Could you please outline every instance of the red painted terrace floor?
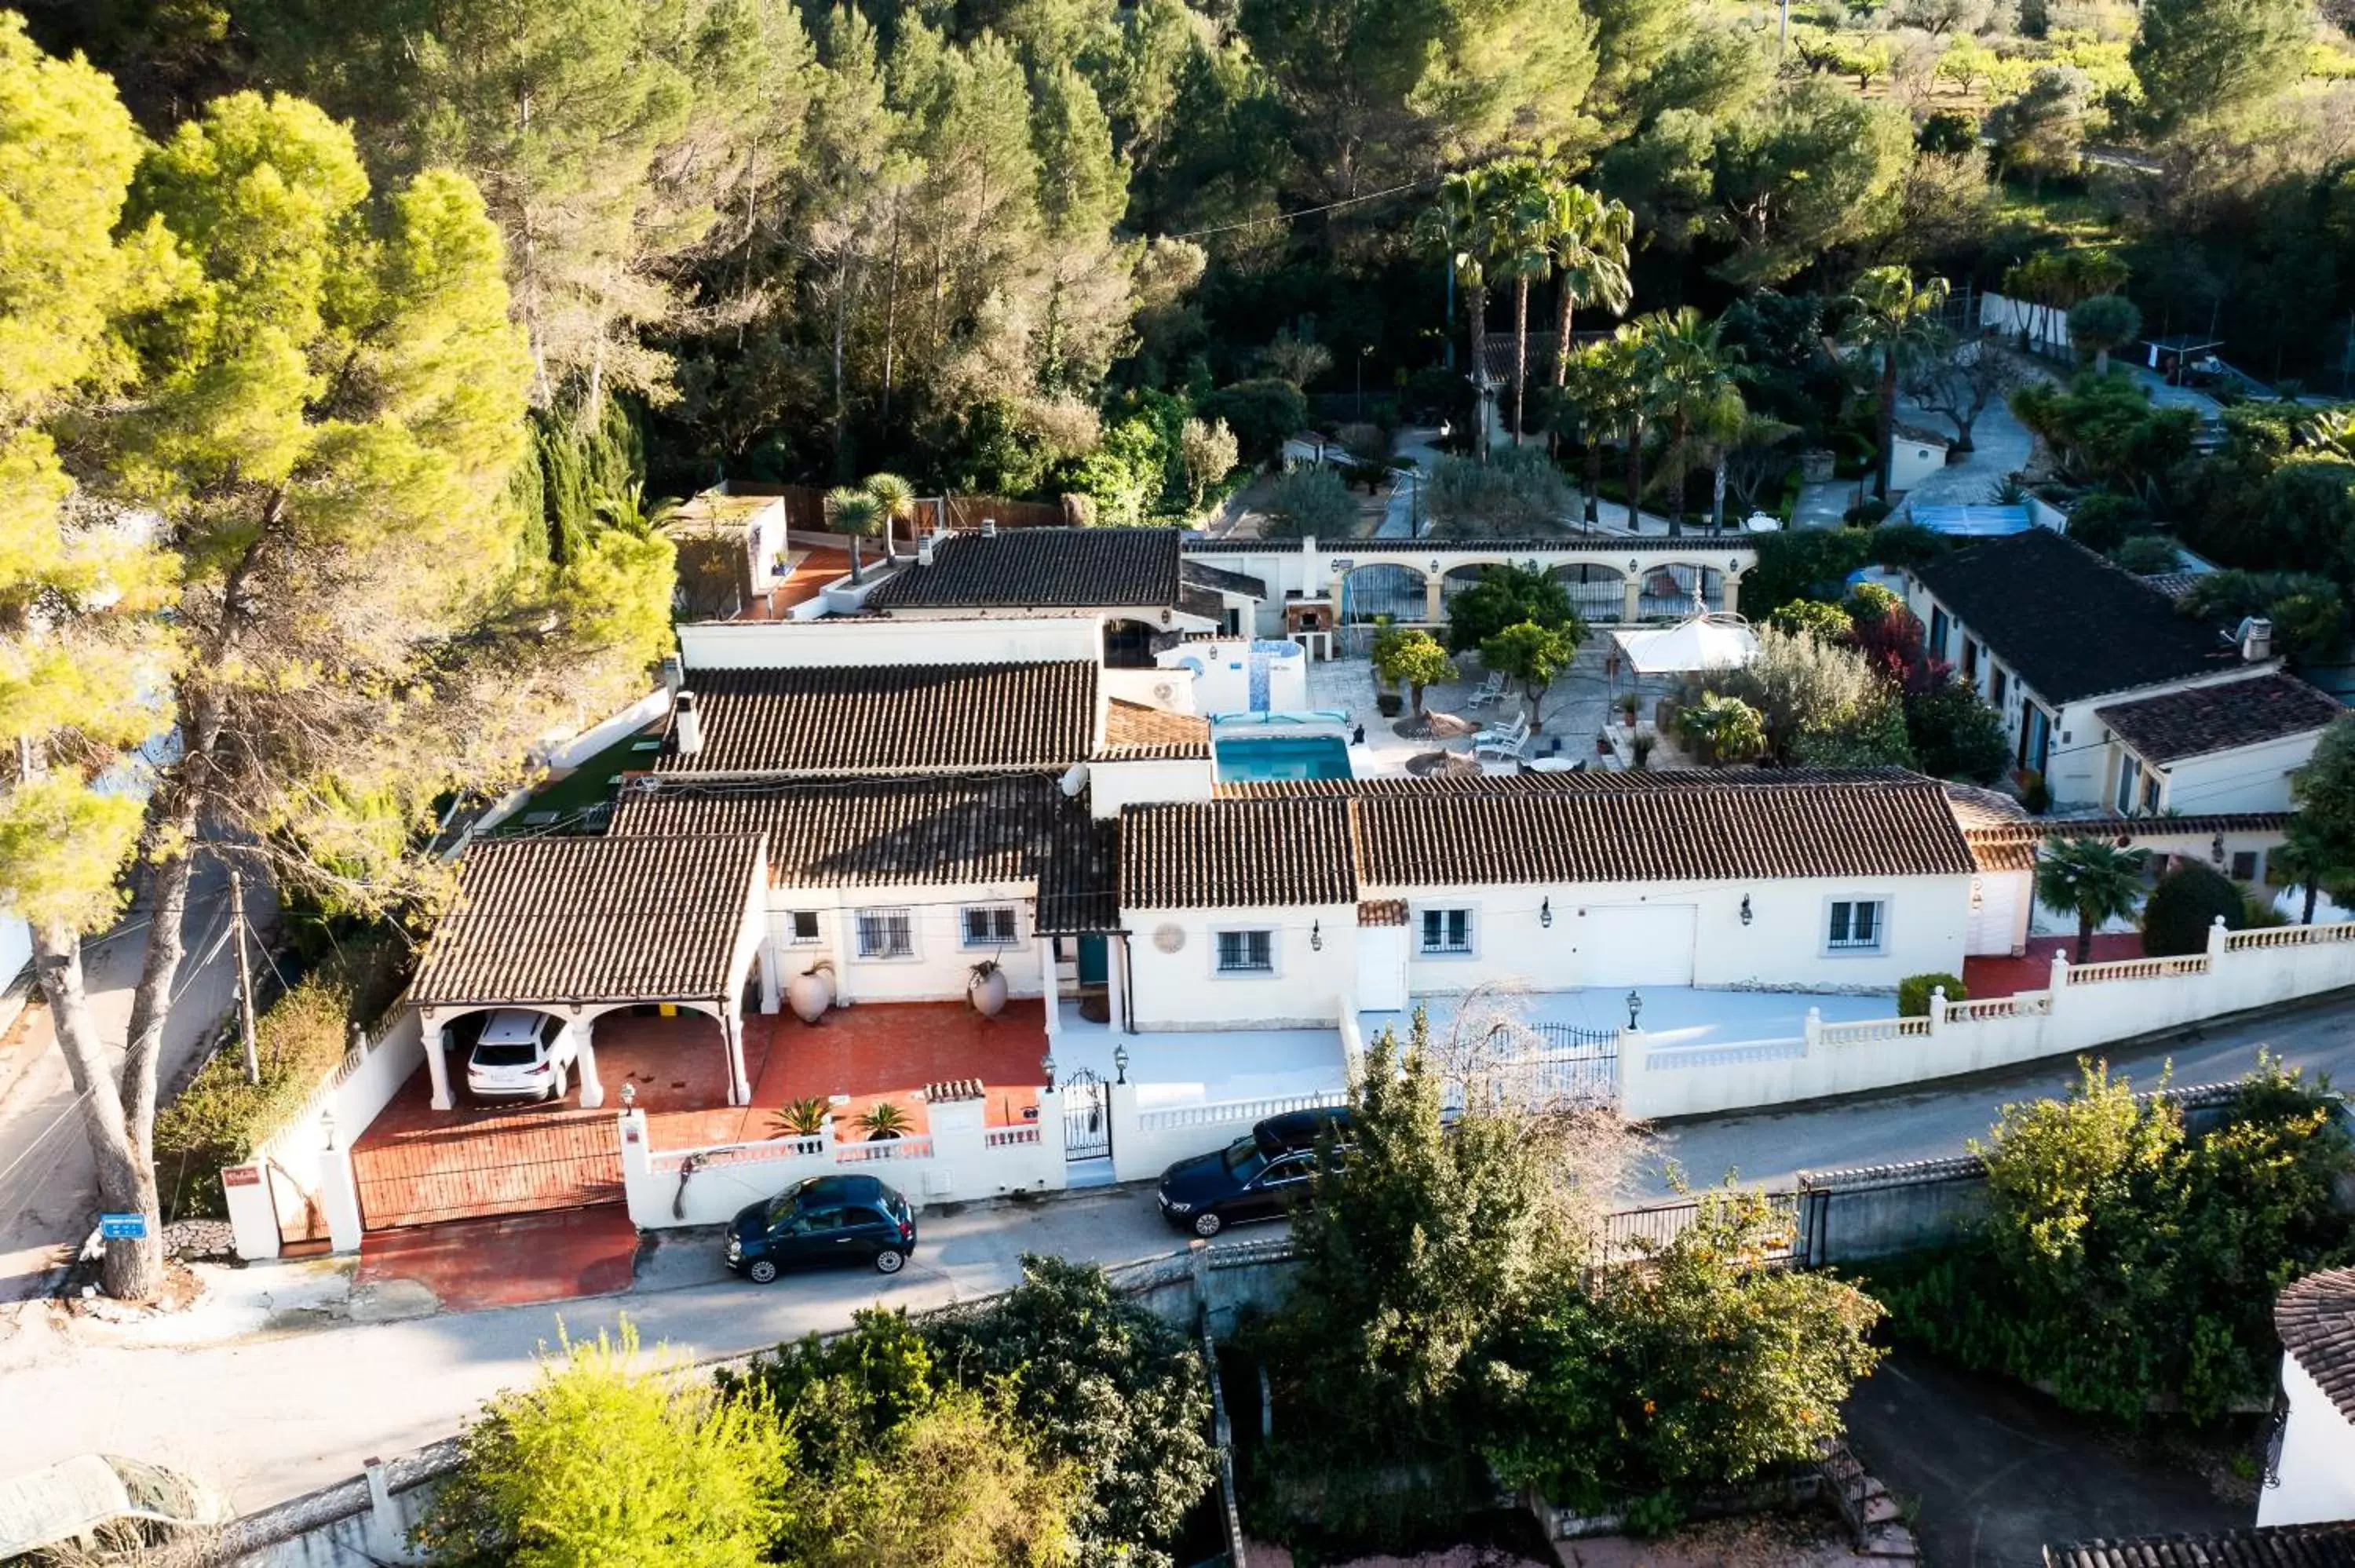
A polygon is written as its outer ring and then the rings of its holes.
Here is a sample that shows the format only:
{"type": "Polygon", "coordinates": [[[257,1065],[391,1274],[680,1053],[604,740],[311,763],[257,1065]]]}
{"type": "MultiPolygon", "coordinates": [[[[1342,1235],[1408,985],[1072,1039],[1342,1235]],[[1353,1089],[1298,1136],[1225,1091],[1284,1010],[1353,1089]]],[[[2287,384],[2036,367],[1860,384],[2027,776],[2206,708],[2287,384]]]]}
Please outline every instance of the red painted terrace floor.
{"type": "MultiPolygon", "coordinates": [[[[2050,986],[2052,957],[2056,952],[2066,953],[2073,963],[2077,956],[2075,937],[2031,937],[2022,957],[1972,957],[1966,959],[1963,980],[1970,998],[1980,999],[2045,990],[2050,986]]],[[[2144,957],[2140,933],[2095,934],[2093,938],[2088,962],[2110,962],[2144,957]]]]}
{"type": "MultiPolygon", "coordinates": [[[[915,1094],[930,1083],[973,1078],[984,1084],[991,1125],[1018,1125],[1036,1102],[1047,1045],[1042,1005],[1035,1000],[1012,1001],[996,1020],[956,1003],[865,1004],[834,1011],[812,1026],[785,1013],[744,1020],[746,1071],[753,1087],[752,1105],[730,1107],[719,1026],[707,1017],[609,1015],[595,1023],[594,1046],[607,1099],[601,1109],[581,1107],[578,1084],[556,1104],[477,1105],[458,1089],[458,1107],[444,1113],[432,1109],[430,1075],[422,1067],[355,1144],[354,1158],[365,1222],[370,1231],[611,1202],[621,1194],[616,1118],[625,1083],[648,1116],[650,1139],[656,1150],[707,1147],[773,1138],[775,1111],[795,1099],[847,1097],[833,1112],[848,1138],[858,1117],[886,1099],[900,1107],[914,1134],[927,1130],[925,1108],[915,1094]]],[[[463,1063],[452,1063],[453,1075],[463,1086],[463,1063]]]]}
{"type": "Polygon", "coordinates": [[[632,1284],[638,1236],[623,1204],[609,1202],[593,1206],[372,1232],[364,1236],[355,1283],[378,1286],[392,1280],[410,1280],[432,1293],[444,1311],[462,1311],[545,1303],[620,1292],[632,1284]]]}

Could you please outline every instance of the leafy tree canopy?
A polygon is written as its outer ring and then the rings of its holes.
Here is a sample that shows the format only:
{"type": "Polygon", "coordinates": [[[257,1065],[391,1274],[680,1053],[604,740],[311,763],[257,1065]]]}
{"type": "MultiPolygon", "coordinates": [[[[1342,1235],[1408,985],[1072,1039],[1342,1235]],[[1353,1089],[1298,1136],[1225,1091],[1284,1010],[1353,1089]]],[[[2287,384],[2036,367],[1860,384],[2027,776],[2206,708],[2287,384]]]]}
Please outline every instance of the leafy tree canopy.
{"type": "Polygon", "coordinates": [[[1548,570],[1515,564],[1481,567],[1475,583],[1456,593],[1448,602],[1447,648],[1454,652],[1476,649],[1507,628],[1527,622],[1557,630],[1580,623],[1566,586],[1548,570]]]}

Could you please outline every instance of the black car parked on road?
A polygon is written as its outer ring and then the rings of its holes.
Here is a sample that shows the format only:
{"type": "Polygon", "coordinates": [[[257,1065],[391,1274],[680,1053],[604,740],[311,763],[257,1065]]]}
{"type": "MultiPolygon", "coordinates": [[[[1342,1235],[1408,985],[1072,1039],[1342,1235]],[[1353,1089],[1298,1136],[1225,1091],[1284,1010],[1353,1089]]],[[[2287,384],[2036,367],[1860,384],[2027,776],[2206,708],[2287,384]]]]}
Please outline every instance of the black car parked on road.
{"type": "Polygon", "coordinates": [[[1330,1107],[1287,1113],[1259,1122],[1249,1135],[1222,1150],[1180,1161],[1168,1168],[1160,1181],[1157,1197],[1162,1214],[1171,1224],[1202,1237],[1214,1236],[1231,1223],[1282,1216],[1308,1197],[1319,1139],[1329,1133],[1346,1155],[1349,1134],[1349,1113],[1346,1107],[1330,1107]]]}
{"type": "Polygon", "coordinates": [[[747,1206],[730,1223],[726,1247],[727,1266],[759,1284],[773,1282],[783,1268],[799,1266],[869,1262],[880,1274],[899,1273],[917,1241],[912,1211],[901,1192],[875,1178],[864,1175],[828,1175],[806,1179],[774,1198],[747,1206]]]}

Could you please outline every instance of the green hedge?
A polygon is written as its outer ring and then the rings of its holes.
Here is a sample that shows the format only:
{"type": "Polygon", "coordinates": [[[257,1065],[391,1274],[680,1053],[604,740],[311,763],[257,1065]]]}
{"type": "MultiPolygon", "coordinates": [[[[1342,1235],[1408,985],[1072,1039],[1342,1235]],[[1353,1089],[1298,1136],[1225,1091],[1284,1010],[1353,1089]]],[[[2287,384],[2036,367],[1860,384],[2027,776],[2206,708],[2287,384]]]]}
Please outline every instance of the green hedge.
{"type": "Polygon", "coordinates": [[[398,970],[385,945],[347,946],[343,954],[293,987],[258,1018],[256,1044],[261,1081],[249,1084],[234,1029],[176,1098],[158,1111],[155,1138],[155,1160],[166,1219],[227,1217],[218,1171],[250,1158],[255,1148],[287,1125],[319,1085],[341,1065],[354,1021],[369,1022],[393,988],[398,970]]]}

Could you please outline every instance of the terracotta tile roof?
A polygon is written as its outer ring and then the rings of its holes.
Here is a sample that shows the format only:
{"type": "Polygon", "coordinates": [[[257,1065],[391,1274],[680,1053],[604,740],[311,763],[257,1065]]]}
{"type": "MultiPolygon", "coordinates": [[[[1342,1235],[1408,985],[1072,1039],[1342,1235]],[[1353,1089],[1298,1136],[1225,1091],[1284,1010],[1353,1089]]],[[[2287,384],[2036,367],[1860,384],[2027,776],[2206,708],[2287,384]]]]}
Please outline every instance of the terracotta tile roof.
{"type": "Polygon", "coordinates": [[[763,847],[760,833],[744,832],[695,836],[569,837],[485,841],[473,846],[460,864],[457,899],[431,938],[409,996],[418,1005],[688,1001],[721,998],[731,991],[730,967],[758,886],[763,847]]]}
{"type": "Polygon", "coordinates": [[[1401,927],[1408,923],[1408,903],[1402,899],[1382,899],[1359,902],[1358,907],[1358,924],[1361,927],[1401,927]]]}
{"type": "Polygon", "coordinates": [[[766,838],[772,880],[778,885],[810,887],[901,886],[1039,883],[1042,893],[1080,912],[1108,910],[1114,885],[1113,826],[1092,822],[1084,800],[1065,797],[1053,775],[987,779],[816,781],[770,786],[680,783],[624,791],[610,832],[616,837],[758,832],[766,838]]]}
{"type": "Polygon", "coordinates": [[[1830,769],[1777,769],[1744,768],[1625,770],[1593,769],[1578,772],[1525,772],[1514,774],[1445,773],[1422,777],[1390,775],[1366,778],[1285,780],[1233,780],[1215,786],[1219,798],[1245,799],[1298,798],[1304,796],[1422,798],[1433,794],[1491,795],[1588,793],[1622,794],[1690,789],[1819,788],[1831,785],[1922,782],[1923,776],[1900,768],[1830,769]]]}
{"type": "Polygon", "coordinates": [[[2148,763],[2164,766],[2179,759],[2237,748],[2319,730],[2348,711],[2336,700],[2293,676],[2276,673],[2251,679],[2193,688],[2097,709],[2097,716],[2148,763]]]}
{"type": "Polygon", "coordinates": [[[930,567],[911,561],[868,597],[869,609],[954,608],[1003,608],[1172,607],[1179,597],[1179,534],[1172,528],[1042,528],[1001,531],[996,535],[961,534],[937,543],[930,567]]]}
{"type": "Polygon", "coordinates": [[[2205,1535],[2172,1535],[2114,1541],[2098,1540],[2044,1548],[2045,1568],[2355,1568],[2355,1521],[2248,1529],[2205,1535]]]}
{"type": "Polygon", "coordinates": [[[1381,886],[1966,874],[1974,868],[1969,851],[1935,781],[1925,780],[1770,788],[1668,789],[1482,796],[1437,791],[1421,798],[1382,797],[1357,802],[1366,882],[1381,886]]]}
{"type": "Polygon", "coordinates": [[[1126,909],[1351,902],[1377,889],[1483,884],[1969,874],[1975,862],[1937,781],[1895,771],[1807,779],[1786,775],[1769,785],[1652,779],[1620,789],[1561,783],[1574,775],[1364,779],[1344,789],[1280,784],[1189,806],[1130,807],[1123,812],[1122,906],[1126,909]]]}
{"type": "Polygon", "coordinates": [[[1198,715],[1178,714],[1115,697],[1108,700],[1103,744],[1098,748],[1094,759],[1105,761],[1207,758],[1211,756],[1209,721],[1198,715]]]}
{"type": "Polygon", "coordinates": [[[2030,818],[2009,824],[1994,823],[1966,828],[1966,837],[1975,842],[2038,843],[2050,837],[2133,839],[2185,837],[2201,835],[2280,832],[2286,831],[2290,812],[2247,812],[2186,816],[2030,818]]]}
{"type": "Polygon", "coordinates": [[[1969,845],[1976,869],[1983,873],[2002,872],[2033,872],[2038,857],[2037,842],[2019,841],[2000,836],[1966,832],[1966,838],[1969,845]]]}
{"type": "Polygon", "coordinates": [[[1972,544],[1913,568],[1915,577],[1960,622],[2047,702],[2057,704],[2227,672],[2240,656],[2211,626],[2185,618],[2163,593],[2050,529],[2033,526],[2023,533],[1972,544]]]}
{"type": "Polygon", "coordinates": [[[2340,1268],[2311,1274],[2292,1283],[2280,1293],[2275,1307],[2275,1326],[2285,1348],[2349,1422],[2355,1423],[2355,1269],[2340,1268]]]}
{"type": "Polygon", "coordinates": [[[1120,816],[1120,903],[1123,910],[1352,904],[1358,899],[1348,805],[1336,800],[1302,799],[1172,804],[1141,804],[1125,807],[1120,816]]]}
{"type": "Polygon", "coordinates": [[[661,774],[773,773],[838,777],[1064,768],[1089,756],[1092,742],[1097,668],[1091,661],[1043,662],[691,671],[687,684],[696,695],[705,743],[699,754],[685,757],[667,747],[655,764],[661,774]]]}
{"type": "Polygon", "coordinates": [[[2030,821],[2029,813],[2018,800],[1997,790],[1949,780],[1945,785],[1950,808],[1966,832],[1980,828],[2011,826],[2030,821]]]}

